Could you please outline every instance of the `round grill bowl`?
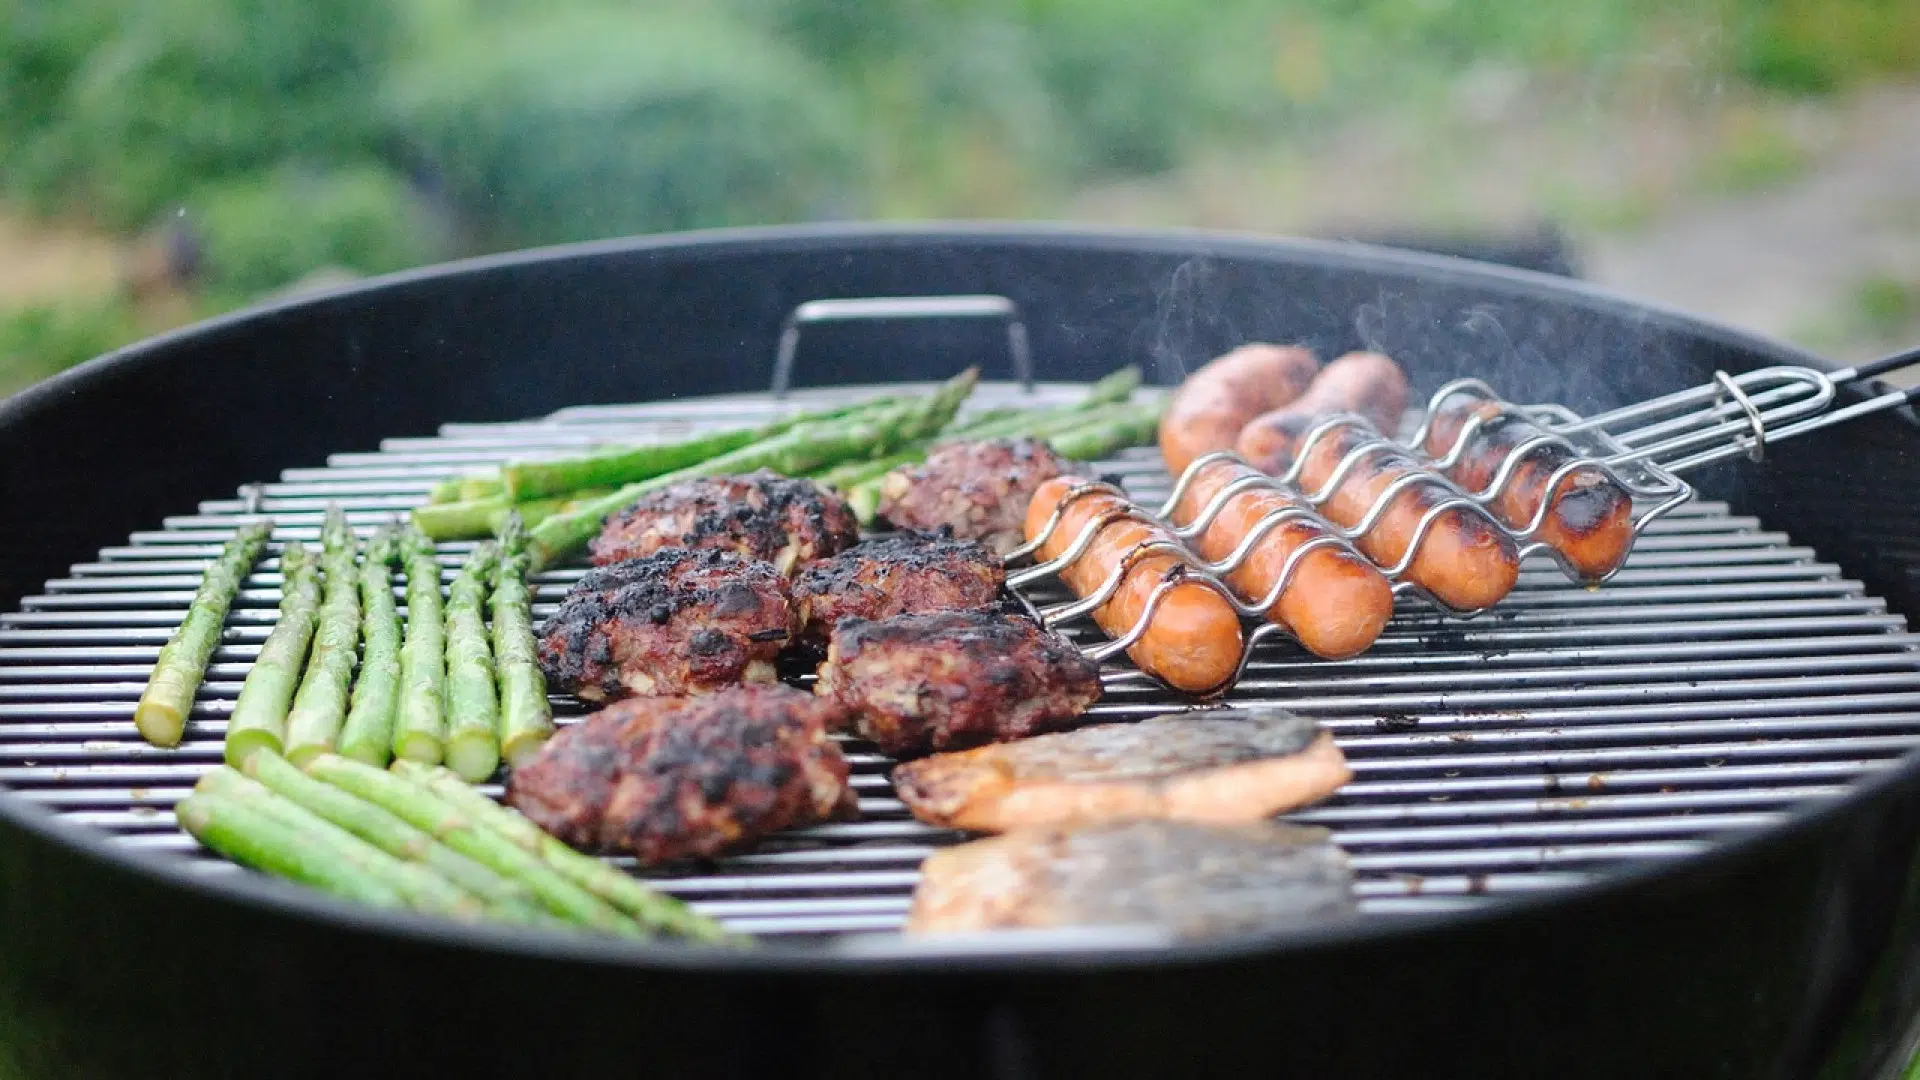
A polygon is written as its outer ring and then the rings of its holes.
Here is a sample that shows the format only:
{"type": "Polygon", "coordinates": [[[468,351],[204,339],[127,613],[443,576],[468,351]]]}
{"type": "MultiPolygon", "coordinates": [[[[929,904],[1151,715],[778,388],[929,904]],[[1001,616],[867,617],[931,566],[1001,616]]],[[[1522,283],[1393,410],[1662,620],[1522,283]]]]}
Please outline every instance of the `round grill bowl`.
{"type": "MultiPolygon", "coordinates": [[[[1848,792],[1695,857],[1616,872],[1590,885],[1443,915],[1373,918],[1326,930],[1144,950],[1106,941],[987,952],[776,947],[741,953],[567,939],[379,914],[248,875],[196,876],[179,859],[139,853],[0,791],[0,1076],[269,1076],[371,1074],[935,1075],[1686,1076],[1869,1076],[1895,1058],[1920,996],[1914,911],[1920,908],[1920,763],[1911,755],[1848,792]]],[[[0,404],[0,613],[100,547],[248,482],[450,421],[513,420],[570,405],[764,389],[784,317],[800,302],[826,297],[1000,293],[1023,311],[1039,379],[1080,380],[1138,361],[1163,382],[1244,340],[1285,338],[1331,353],[1369,343],[1393,353],[1423,388],[1460,374],[1487,375],[1516,399],[1599,409],[1762,365],[1819,361],[1784,347],[1548,277],[1381,249],[1212,235],[993,227],[803,228],[625,240],[470,261],[250,310],[106,355],[0,404]]],[[[1769,461],[1699,476],[1703,491],[1815,548],[1908,617],[1920,608],[1920,513],[1911,501],[1920,433],[1903,411],[1784,446],[1769,461]]],[[[799,385],[940,377],[993,336],[918,324],[810,334],[795,368],[799,385]]],[[[986,376],[1010,376],[994,350],[986,376]]]]}

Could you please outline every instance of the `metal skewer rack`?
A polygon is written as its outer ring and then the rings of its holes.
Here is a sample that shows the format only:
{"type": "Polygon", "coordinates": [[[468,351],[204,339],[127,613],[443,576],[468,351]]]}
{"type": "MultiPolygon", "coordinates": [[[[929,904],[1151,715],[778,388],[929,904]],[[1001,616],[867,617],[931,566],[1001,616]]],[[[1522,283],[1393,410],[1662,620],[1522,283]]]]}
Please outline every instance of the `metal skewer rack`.
{"type": "Polygon", "coordinates": [[[1397,498],[1418,484],[1438,487],[1444,494],[1423,512],[1399,560],[1379,567],[1397,597],[1413,595],[1449,617],[1466,619],[1488,610],[1451,607],[1406,576],[1431,532],[1448,513],[1473,513],[1514,542],[1520,559],[1538,553],[1550,555],[1570,579],[1594,586],[1619,570],[1585,580],[1539,535],[1563,489],[1582,473],[1599,474],[1626,491],[1635,501],[1630,545],[1657,519],[1693,498],[1694,490],[1679,474],[1743,455],[1758,463],[1773,443],[1920,400],[1920,389],[1892,389],[1833,410],[1839,387],[1920,363],[1920,350],[1914,350],[1832,373],[1799,366],[1770,367],[1735,376],[1717,371],[1712,382],[1584,418],[1559,404],[1514,405],[1478,378],[1455,379],[1434,391],[1411,434],[1399,441],[1381,433],[1362,417],[1345,413],[1323,416],[1301,435],[1290,469],[1275,477],[1251,471],[1224,484],[1188,523],[1178,526],[1172,517],[1201,471],[1221,461],[1248,464],[1230,451],[1203,454],[1184,469],[1163,504],[1151,511],[1134,504],[1117,485],[1086,482],[1066,491],[1037,535],[1007,556],[1010,566],[1034,556],[1051,542],[1074,502],[1098,495],[1119,496],[1120,503],[1090,519],[1058,555],[1009,574],[1008,585],[1042,624],[1050,628],[1090,616],[1115,595],[1141,557],[1161,552],[1175,556],[1128,631],[1083,651],[1101,662],[1139,642],[1172,589],[1190,582],[1218,593],[1244,620],[1260,624],[1244,633],[1240,662],[1231,679],[1206,696],[1227,691],[1237,683],[1260,643],[1292,633],[1266,614],[1292,584],[1306,555],[1333,547],[1367,558],[1355,543],[1377,527],[1397,498]],[[1126,554],[1097,588],[1070,602],[1038,607],[1021,590],[1059,574],[1085,555],[1106,525],[1129,518],[1161,528],[1169,538],[1144,542],[1126,554]],[[1350,528],[1333,523],[1318,510],[1367,459],[1387,453],[1409,455],[1424,465],[1389,482],[1350,528]],[[1523,419],[1541,432],[1511,446],[1483,489],[1466,492],[1444,474],[1465,456],[1488,424],[1505,415],[1523,419]],[[1207,562],[1191,547],[1235,496],[1251,490],[1275,491],[1291,503],[1257,520],[1230,553],[1207,562]],[[1289,522],[1307,523],[1320,534],[1294,547],[1265,596],[1247,600],[1226,584],[1269,533],[1289,522]],[[1517,526],[1502,521],[1488,509],[1503,496],[1525,460],[1553,447],[1567,455],[1549,476],[1531,519],[1517,526]],[[1316,489],[1304,491],[1299,481],[1315,446],[1345,429],[1353,443],[1316,489]],[[1477,406],[1444,451],[1428,454],[1424,448],[1440,412],[1463,398],[1477,406]]]}

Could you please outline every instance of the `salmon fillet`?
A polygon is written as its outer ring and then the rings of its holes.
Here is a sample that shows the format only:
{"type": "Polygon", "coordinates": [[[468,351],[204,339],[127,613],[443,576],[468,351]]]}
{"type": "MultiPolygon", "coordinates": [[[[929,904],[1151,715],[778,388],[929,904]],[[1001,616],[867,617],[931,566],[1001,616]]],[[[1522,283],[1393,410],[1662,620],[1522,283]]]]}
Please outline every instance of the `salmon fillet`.
{"type": "Polygon", "coordinates": [[[1263,822],[1249,825],[1213,826],[1164,821],[1127,821],[1072,828],[1033,828],[941,850],[925,860],[907,924],[908,933],[927,934],[1084,926],[1152,926],[1182,937],[1282,928],[1345,918],[1356,911],[1349,860],[1322,829],[1263,822]]]}
{"type": "Polygon", "coordinates": [[[1280,710],[1226,710],[1161,716],[1136,723],[1113,723],[933,756],[899,766],[892,775],[896,791],[915,816],[928,824],[995,833],[1023,826],[1069,824],[1128,818],[1159,818],[1219,824],[1253,822],[1318,800],[1351,779],[1342,751],[1314,721],[1280,710]]]}

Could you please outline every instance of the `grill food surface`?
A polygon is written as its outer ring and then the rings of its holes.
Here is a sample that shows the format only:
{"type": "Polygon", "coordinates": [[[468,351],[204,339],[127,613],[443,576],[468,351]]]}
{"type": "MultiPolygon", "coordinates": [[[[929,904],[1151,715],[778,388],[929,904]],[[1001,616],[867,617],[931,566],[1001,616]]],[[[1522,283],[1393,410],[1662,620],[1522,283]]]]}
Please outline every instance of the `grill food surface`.
{"type": "MultiPolygon", "coordinates": [[[[1545,556],[1527,560],[1510,597],[1475,621],[1446,620],[1417,600],[1404,600],[1374,647],[1350,660],[1329,663],[1281,640],[1262,644],[1226,704],[1281,707],[1318,720],[1344,751],[1355,778],[1330,799],[1287,819],[1328,828],[1347,854],[1362,912],[1374,917],[1484,903],[1490,898],[1564,887],[1618,867],[1687,856],[1845,790],[1920,744],[1920,657],[1902,619],[1812,550],[1719,503],[1694,502],[1651,524],[1619,575],[1595,591],[1574,587],[1545,556]]],[[[24,799],[139,848],[177,853],[213,875],[245,872],[205,853],[173,823],[172,807],[219,758],[227,714],[280,602],[279,546],[290,538],[314,543],[326,501],[339,500],[363,538],[449,474],[612,442],[672,440],[875,393],[869,387],[798,393],[787,407],[759,397],[684,399],[647,405],[579,408],[520,423],[444,426],[437,437],[388,439],[377,452],[335,454],[324,465],[290,470],[243,498],[215,500],[83,560],[0,620],[0,785],[24,799]],[[154,750],[135,736],[128,720],[161,645],[179,623],[207,565],[238,526],[264,514],[278,524],[274,543],[236,597],[178,750],[154,750]]],[[[964,835],[914,822],[887,782],[892,761],[858,738],[842,742],[860,818],[774,834],[748,854],[650,872],[659,886],[747,933],[812,938],[901,927],[923,858],[964,835]]],[[[1140,719],[1187,706],[1119,659],[1105,665],[1093,720],[1140,719]]],[[[1171,484],[1156,452],[1141,449],[1095,465],[1145,505],[1163,501],[1171,484]]],[[[546,619],[585,567],[537,573],[536,619],[546,619]]],[[[1028,403],[1016,386],[987,385],[969,408],[1028,403]]],[[[1044,402],[1078,401],[1083,387],[1041,386],[1044,402]]],[[[1083,645],[1106,640],[1089,621],[1062,628],[1083,645]]],[[[438,553],[449,574],[472,545],[448,542],[438,553]]],[[[573,697],[554,699],[563,726],[586,711],[573,697]]],[[[1068,600],[1064,586],[1030,589],[1036,604],[1068,600]]]]}

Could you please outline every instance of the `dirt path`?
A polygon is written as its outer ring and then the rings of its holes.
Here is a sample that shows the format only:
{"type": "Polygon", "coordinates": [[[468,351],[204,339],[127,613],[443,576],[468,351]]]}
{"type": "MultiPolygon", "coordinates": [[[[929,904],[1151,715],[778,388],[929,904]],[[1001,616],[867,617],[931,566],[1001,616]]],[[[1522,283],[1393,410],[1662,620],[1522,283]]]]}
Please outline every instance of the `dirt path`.
{"type": "Polygon", "coordinates": [[[1907,343],[1920,342],[1920,326],[1856,328],[1864,283],[1880,281],[1884,292],[1902,285],[1920,297],[1920,87],[1876,90],[1849,106],[1829,150],[1807,171],[1767,190],[1740,196],[1682,202],[1630,231],[1590,237],[1583,245],[1586,275],[1602,285],[1778,337],[1800,341],[1848,360],[1866,358],[1904,335],[1907,343]]]}
{"type": "Polygon", "coordinates": [[[68,227],[32,223],[0,211],[0,309],[76,296],[91,297],[109,292],[118,282],[122,257],[120,245],[109,237],[68,227]]]}

